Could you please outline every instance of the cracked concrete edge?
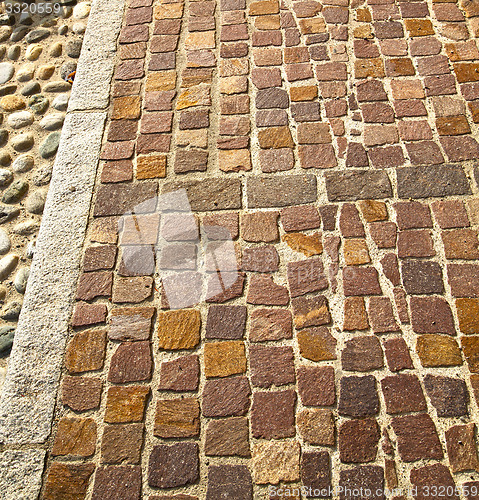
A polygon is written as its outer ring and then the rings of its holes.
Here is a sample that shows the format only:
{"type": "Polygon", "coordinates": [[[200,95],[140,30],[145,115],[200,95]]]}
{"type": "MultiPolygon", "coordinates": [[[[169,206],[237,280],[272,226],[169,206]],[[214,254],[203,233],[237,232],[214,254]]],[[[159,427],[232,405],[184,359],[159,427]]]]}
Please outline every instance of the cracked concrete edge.
{"type": "Polygon", "coordinates": [[[115,49],[122,22],[125,0],[95,0],[92,7],[74,84],[57,154],[22,309],[19,319],[6,377],[0,400],[0,446],[4,449],[0,456],[0,496],[2,500],[34,499],[39,495],[46,452],[45,444],[51,433],[64,353],[82,254],[106,119],[115,60],[115,49]]]}

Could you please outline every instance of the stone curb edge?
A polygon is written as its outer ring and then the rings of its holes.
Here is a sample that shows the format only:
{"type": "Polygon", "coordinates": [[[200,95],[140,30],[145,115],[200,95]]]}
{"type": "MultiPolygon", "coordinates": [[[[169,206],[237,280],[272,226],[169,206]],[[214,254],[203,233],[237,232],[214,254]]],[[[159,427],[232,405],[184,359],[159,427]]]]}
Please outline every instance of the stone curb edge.
{"type": "Polygon", "coordinates": [[[53,172],[26,291],[0,402],[0,498],[4,500],[37,499],[40,491],[46,451],[45,443],[50,436],[69,324],[80,267],[81,258],[109,102],[110,88],[114,70],[117,38],[120,32],[126,0],[94,0],[89,19],[53,172]]]}

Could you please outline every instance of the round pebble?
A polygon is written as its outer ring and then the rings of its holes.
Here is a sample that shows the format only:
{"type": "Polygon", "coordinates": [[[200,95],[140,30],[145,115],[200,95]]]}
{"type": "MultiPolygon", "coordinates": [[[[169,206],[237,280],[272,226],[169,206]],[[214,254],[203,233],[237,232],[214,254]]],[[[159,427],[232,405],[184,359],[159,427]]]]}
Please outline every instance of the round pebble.
{"type": "Polygon", "coordinates": [[[85,24],[81,22],[76,22],[78,23],[74,23],[72,27],[72,31],[76,34],[82,34],[84,33],[86,29],[86,25],[85,24]]]}
{"type": "Polygon", "coordinates": [[[0,63],[0,84],[4,84],[5,83],[11,79],[14,73],[14,67],[12,63],[4,62],[5,63],[0,63]]]}
{"type": "Polygon", "coordinates": [[[3,194],[2,198],[2,202],[10,204],[15,203],[20,200],[23,195],[27,192],[28,188],[28,183],[21,179],[19,179],[11,184],[6,190],[3,194]]]}
{"type": "Polygon", "coordinates": [[[79,58],[82,46],[82,40],[71,40],[66,46],[66,51],[68,56],[72,58],[79,58]]]}
{"type": "Polygon", "coordinates": [[[46,164],[36,171],[36,172],[32,179],[33,184],[37,186],[43,186],[49,184],[52,174],[53,164],[46,164]]]}
{"type": "Polygon", "coordinates": [[[5,41],[11,36],[12,32],[12,28],[9,26],[0,26],[0,42],[4,42],[5,41]]]}
{"type": "MultiPolygon", "coordinates": [[[[15,326],[5,326],[0,328],[0,354],[4,354],[10,351],[12,347],[14,339],[15,331],[15,326]]],[[[2,385],[6,375],[6,368],[4,373],[0,371],[0,387],[2,385]]]]}
{"type": "Polygon", "coordinates": [[[27,48],[25,56],[28,60],[33,61],[38,59],[41,54],[43,50],[42,46],[38,44],[33,44],[35,45],[32,45],[27,48]]]}
{"type": "Polygon", "coordinates": [[[0,151],[0,165],[3,166],[8,166],[11,162],[11,157],[9,153],[5,151],[0,151]]]}
{"type": "Polygon", "coordinates": [[[27,220],[16,225],[13,229],[13,233],[21,235],[28,235],[33,233],[37,231],[39,227],[38,223],[32,220],[27,220]]]}
{"type": "Polygon", "coordinates": [[[11,126],[14,129],[19,129],[32,124],[34,120],[33,114],[29,111],[21,111],[13,113],[9,116],[7,120],[7,124],[11,126]]]}
{"type": "Polygon", "coordinates": [[[10,41],[15,42],[22,40],[29,31],[29,28],[25,26],[21,26],[19,27],[14,29],[11,36],[10,37],[10,41]]]}
{"type": "Polygon", "coordinates": [[[21,51],[21,46],[19,45],[12,45],[7,51],[7,55],[8,59],[15,61],[20,57],[21,51]]]}
{"type": "Polygon", "coordinates": [[[0,168],[0,186],[3,187],[9,184],[13,179],[13,175],[11,171],[3,168],[0,168]]]}
{"type": "Polygon", "coordinates": [[[52,131],[61,128],[63,124],[64,119],[64,115],[61,113],[54,113],[45,116],[40,122],[40,126],[44,129],[52,131]]]}
{"type": "Polygon", "coordinates": [[[61,43],[60,42],[56,42],[58,43],[53,44],[50,49],[49,54],[52,57],[59,57],[62,53],[63,47],[61,43]]]}
{"type": "Polygon", "coordinates": [[[52,105],[56,110],[62,111],[66,111],[68,104],[69,99],[69,95],[67,94],[62,94],[60,95],[59,95],[53,100],[52,105]]]}
{"type": "Polygon", "coordinates": [[[34,141],[34,135],[30,132],[20,134],[14,137],[11,141],[12,146],[16,151],[20,152],[27,151],[33,147],[34,141]]]}
{"type": "Polygon", "coordinates": [[[0,130],[0,146],[3,146],[7,142],[9,135],[7,130],[1,129],[0,130]]]}
{"type": "Polygon", "coordinates": [[[51,132],[45,139],[41,144],[39,148],[39,152],[42,157],[46,159],[51,157],[55,155],[58,148],[59,143],[61,134],[60,132],[51,132]]]}
{"type": "Polygon", "coordinates": [[[25,65],[27,66],[23,66],[17,71],[16,80],[20,82],[27,82],[33,79],[35,69],[33,65],[25,65]]]}
{"type": "Polygon", "coordinates": [[[25,108],[25,101],[21,97],[13,95],[6,95],[0,99],[0,106],[6,111],[10,112],[18,110],[25,108]]]}
{"type": "Polygon", "coordinates": [[[91,7],[91,3],[89,2],[80,2],[80,3],[76,5],[73,9],[73,17],[76,19],[83,19],[87,17],[89,15],[91,7]]]}
{"type": "Polygon", "coordinates": [[[45,28],[39,28],[30,32],[26,37],[26,41],[29,43],[35,43],[40,41],[46,38],[50,35],[51,31],[45,28]]]}
{"type": "Polygon", "coordinates": [[[0,315],[1,318],[7,320],[13,320],[17,319],[20,314],[21,309],[22,305],[21,303],[14,301],[12,301],[5,305],[0,315]]]}
{"type": "Polygon", "coordinates": [[[29,96],[40,93],[41,91],[41,87],[39,83],[35,81],[33,81],[26,84],[21,91],[21,94],[25,96],[29,96]]]}
{"type": "MultiPolygon", "coordinates": [[[[28,102],[28,106],[32,109],[35,114],[43,114],[47,109],[49,104],[49,100],[44,96],[40,94],[36,94],[29,98],[28,102]]],[[[0,100],[0,104],[1,106],[1,102],[0,100]]]]}
{"type": "Polygon", "coordinates": [[[33,24],[33,19],[31,18],[29,13],[25,12],[26,13],[22,13],[19,19],[19,23],[24,25],[29,26],[33,24]]]}
{"type": "Polygon", "coordinates": [[[38,68],[37,73],[37,77],[42,80],[48,80],[53,74],[55,70],[55,65],[43,65],[38,68]]]}
{"type": "Polygon", "coordinates": [[[3,96],[13,94],[15,93],[17,89],[17,85],[13,83],[9,83],[11,84],[8,84],[0,86],[0,96],[3,96]]]}
{"type": "Polygon", "coordinates": [[[62,79],[64,79],[73,72],[76,71],[77,65],[75,62],[66,62],[61,66],[60,71],[60,75],[62,79]]]}
{"type": "Polygon", "coordinates": [[[0,260],[0,279],[3,280],[14,270],[17,265],[19,258],[16,254],[8,254],[0,260]]]}
{"type": "Polygon", "coordinates": [[[23,294],[25,293],[27,282],[29,275],[30,269],[26,267],[19,269],[14,279],[14,286],[17,292],[23,294]]]}
{"type": "Polygon", "coordinates": [[[44,207],[46,199],[46,191],[42,190],[39,190],[32,193],[27,199],[25,203],[25,207],[28,212],[34,214],[42,214],[44,207]]]}
{"type": "Polygon", "coordinates": [[[71,90],[71,84],[68,83],[64,81],[54,81],[56,82],[51,82],[45,85],[44,87],[44,91],[47,92],[65,92],[71,90]]]}
{"type": "Polygon", "coordinates": [[[26,248],[26,252],[25,254],[27,258],[32,259],[33,257],[35,252],[36,246],[35,240],[33,240],[29,242],[26,248]]]}
{"type": "Polygon", "coordinates": [[[2,224],[9,221],[13,219],[19,215],[20,211],[17,207],[5,205],[1,205],[0,208],[0,224],[2,224]]]}
{"type": "Polygon", "coordinates": [[[0,228],[0,254],[4,254],[8,252],[10,250],[11,246],[11,242],[9,237],[6,231],[5,230],[0,228]]]}
{"type": "Polygon", "coordinates": [[[31,156],[27,154],[22,154],[16,158],[12,165],[12,170],[15,172],[19,173],[23,173],[28,171],[32,169],[34,165],[34,158],[31,156]]]}

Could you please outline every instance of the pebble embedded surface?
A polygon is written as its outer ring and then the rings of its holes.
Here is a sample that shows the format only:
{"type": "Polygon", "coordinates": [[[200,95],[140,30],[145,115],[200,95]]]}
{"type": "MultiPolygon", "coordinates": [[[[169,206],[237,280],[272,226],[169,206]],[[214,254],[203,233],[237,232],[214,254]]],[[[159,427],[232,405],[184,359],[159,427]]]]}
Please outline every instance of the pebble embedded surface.
{"type": "Polygon", "coordinates": [[[74,7],[63,7],[60,16],[43,14],[25,15],[15,15],[14,25],[0,25],[0,145],[2,149],[0,156],[0,256],[0,286],[4,287],[0,296],[0,329],[8,328],[8,341],[0,353],[0,391],[8,358],[10,342],[20,310],[43,209],[70,93],[71,85],[63,80],[64,73],[74,71],[81,50],[83,34],[91,6],[91,2],[80,2],[74,7]],[[73,25],[78,23],[82,25],[73,29],[73,25]]]}

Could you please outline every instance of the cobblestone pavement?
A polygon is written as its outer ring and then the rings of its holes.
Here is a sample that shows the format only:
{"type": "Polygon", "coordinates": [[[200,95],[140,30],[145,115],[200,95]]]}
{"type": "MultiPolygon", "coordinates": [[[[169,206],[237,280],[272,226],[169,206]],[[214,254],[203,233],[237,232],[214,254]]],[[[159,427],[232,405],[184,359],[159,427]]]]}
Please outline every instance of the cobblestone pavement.
{"type": "Polygon", "coordinates": [[[277,1],[214,0],[181,2],[130,0],[119,39],[110,110],[98,175],[56,415],[42,487],[42,499],[190,500],[299,498],[380,499],[479,498],[479,468],[475,424],[479,391],[479,220],[477,123],[479,119],[479,1],[453,2],[373,0],[277,1]]]}

